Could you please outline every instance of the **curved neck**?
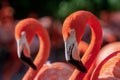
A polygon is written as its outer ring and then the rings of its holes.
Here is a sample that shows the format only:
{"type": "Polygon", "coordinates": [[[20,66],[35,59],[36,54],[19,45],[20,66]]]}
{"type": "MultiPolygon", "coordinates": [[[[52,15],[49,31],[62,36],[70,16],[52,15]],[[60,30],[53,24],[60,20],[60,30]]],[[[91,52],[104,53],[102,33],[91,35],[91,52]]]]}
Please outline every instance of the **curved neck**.
{"type": "MultiPolygon", "coordinates": [[[[85,11],[79,11],[77,12],[76,12],[72,14],[66,19],[64,24],[63,26],[63,30],[64,36],[63,34],[64,39],[68,39],[67,38],[69,35],[70,29],[74,28],[76,31],[76,38],[78,43],[79,43],[84,33],[84,31],[87,23],[88,24],[89,24],[91,29],[92,35],[90,44],[88,48],[82,58],[82,62],[83,62],[88,71],[87,74],[89,74],[90,68],[90,67],[92,64],[101,46],[102,40],[102,32],[100,24],[98,20],[94,15],[89,12],[85,11]]],[[[82,79],[85,75],[85,73],[81,73],[80,71],[76,69],[73,73],[70,79],[71,80],[77,80],[82,79]]]]}
{"type": "Polygon", "coordinates": [[[35,34],[37,34],[37,35],[39,38],[40,43],[40,47],[37,55],[35,58],[34,63],[37,67],[37,70],[33,70],[32,68],[29,68],[25,75],[24,74],[23,80],[33,80],[36,75],[42,66],[47,60],[49,55],[50,49],[50,41],[49,36],[47,32],[38,21],[30,18],[31,19],[27,19],[23,21],[22,20],[19,26],[24,26],[22,27],[18,30],[25,31],[26,31],[26,36],[30,44],[32,40],[32,39],[35,34]]]}

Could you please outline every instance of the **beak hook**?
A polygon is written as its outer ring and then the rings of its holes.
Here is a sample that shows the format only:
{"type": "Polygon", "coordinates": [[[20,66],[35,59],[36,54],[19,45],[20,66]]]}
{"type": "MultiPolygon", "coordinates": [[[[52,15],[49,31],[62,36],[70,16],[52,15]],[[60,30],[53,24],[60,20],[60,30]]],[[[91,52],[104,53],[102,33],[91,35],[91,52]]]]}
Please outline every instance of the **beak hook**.
{"type": "Polygon", "coordinates": [[[75,66],[76,68],[82,72],[86,73],[87,71],[86,67],[84,65],[81,60],[77,60],[73,59],[72,54],[73,49],[74,47],[74,43],[73,46],[72,44],[70,48],[69,46],[69,50],[68,48],[66,53],[67,59],[67,61],[71,64],[75,66]],[[68,53],[69,53],[69,54],[68,55],[68,53]]]}
{"type": "Polygon", "coordinates": [[[78,48],[78,45],[76,39],[75,31],[73,28],[70,32],[70,34],[68,38],[65,42],[65,56],[67,61],[74,66],[79,70],[82,72],[85,72],[86,74],[87,70],[86,68],[80,59],[78,48]]]}
{"type": "Polygon", "coordinates": [[[22,62],[28,65],[35,70],[37,69],[36,65],[34,65],[31,59],[32,58],[26,57],[23,52],[23,50],[20,57],[20,58],[22,62]]]}
{"type": "Polygon", "coordinates": [[[82,72],[86,73],[87,71],[86,67],[84,65],[80,59],[80,61],[76,60],[73,59],[71,54],[70,59],[71,60],[68,60],[69,63],[73,65],[79,70],[82,72]]]}
{"type": "Polygon", "coordinates": [[[33,68],[35,71],[37,68],[34,64],[31,59],[30,52],[29,45],[26,38],[26,33],[24,31],[21,33],[21,37],[18,41],[17,39],[17,50],[18,56],[22,62],[33,68]]]}

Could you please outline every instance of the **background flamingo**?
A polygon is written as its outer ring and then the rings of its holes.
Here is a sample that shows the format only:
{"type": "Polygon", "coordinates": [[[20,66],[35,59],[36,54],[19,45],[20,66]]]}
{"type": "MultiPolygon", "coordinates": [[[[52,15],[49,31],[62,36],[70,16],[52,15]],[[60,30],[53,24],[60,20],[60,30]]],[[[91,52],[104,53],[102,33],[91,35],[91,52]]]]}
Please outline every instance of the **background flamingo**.
{"type": "Polygon", "coordinates": [[[74,70],[74,67],[69,65],[70,64],[67,64],[63,62],[54,62],[54,63],[46,65],[46,64],[42,67],[38,73],[35,78],[35,80],[49,80],[47,79],[52,80],[68,80],[74,70]]]}
{"type": "Polygon", "coordinates": [[[120,77],[119,75],[118,77],[119,69],[119,65],[118,65],[120,61],[119,62],[120,58],[119,60],[120,54],[119,56],[120,52],[120,42],[112,42],[114,43],[110,43],[103,47],[100,51],[97,57],[96,62],[96,68],[93,74],[92,80],[93,78],[93,80],[97,79],[101,79],[99,80],[103,79],[105,80],[114,79],[119,79],[120,77]]]}
{"type": "MultiPolygon", "coordinates": [[[[68,80],[72,73],[74,69],[74,67],[67,64],[63,62],[54,62],[54,63],[46,65],[45,63],[44,65],[38,73],[37,75],[39,75],[34,79],[37,80],[41,80],[42,79],[47,80],[48,79],[48,76],[52,76],[53,77],[49,77],[49,80],[68,80]]],[[[79,50],[81,53],[81,58],[87,48],[88,46],[88,44],[86,42],[82,41],[81,41],[79,45],[82,45],[80,46],[79,46],[79,50]]]]}
{"type": "Polygon", "coordinates": [[[26,73],[23,79],[24,80],[33,80],[35,78],[36,80],[41,79],[45,78],[44,77],[43,74],[48,75],[47,78],[47,80],[49,76],[50,78],[48,79],[52,78],[50,79],[55,79],[55,80],[59,78],[62,79],[66,80],[66,78],[68,79],[69,77],[72,73],[74,69],[73,67],[67,64],[63,63],[55,63],[51,65],[51,63],[48,67],[48,65],[43,66],[43,65],[47,60],[49,55],[50,49],[50,40],[47,32],[37,20],[30,18],[23,20],[19,22],[16,26],[15,31],[15,36],[17,41],[18,57],[22,59],[25,62],[33,68],[29,68],[29,69],[26,73]],[[32,39],[33,38],[35,34],[37,34],[39,38],[40,42],[40,48],[38,53],[34,61],[34,62],[33,64],[31,60],[30,59],[30,54],[29,45],[27,44],[27,40],[29,44],[31,43],[32,39]],[[51,76],[50,77],[51,70],[56,71],[58,71],[55,73],[65,73],[63,77],[61,74],[61,76],[54,73],[52,74],[57,75],[57,77],[51,76]],[[46,73],[46,70],[44,71],[44,69],[46,69],[49,71],[46,73]],[[60,72],[61,70],[65,72],[60,72]],[[23,52],[24,50],[24,54],[23,52]],[[42,78],[41,77],[42,74],[42,78]],[[67,73],[67,76],[66,75],[67,73]]]}
{"type": "MultiPolygon", "coordinates": [[[[74,48],[78,48],[76,47],[77,45],[77,43],[78,45],[83,35],[85,28],[86,24],[89,24],[92,32],[92,35],[91,42],[88,48],[83,56],[81,60],[82,61],[84,65],[80,64],[81,65],[75,65],[72,63],[70,64],[72,64],[78,68],[79,66],[84,71],[82,72],[86,72],[84,68],[84,66],[86,67],[87,71],[87,73],[83,73],[81,72],[77,69],[75,69],[75,70],[70,78],[70,80],[76,80],[83,79],[83,78],[86,74],[86,77],[84,79],[87,80],[87,77],[89,77],[91,70],[92,66],[91,65],[94,61],[95,58],[98,53],[99,50],[101,46],[102,40],[102,32],[100,24],[98,19],[91,13],[87,11],[78,11],[74,13],[73,13],[69,16],[68,16],[64,22],[62,30],[63,36],[65,43],[65,54],[67,55],[66,58],[68,61],[72,59],[71,58],[70,56],[72,56],[72,58],[78,61],[80,61],[80,57],[78,60],[78,57],[74,57],[74,55],[75,53],[79,54],[76,52],[78,51],[74,52],[74,48]],[[75,33],[75,35],[73,34],[72,37],[73,38],[70,38],[72,33],[74,33],[75,33]],[[73,48],[69,48],[74,44],[73,48]],[[71,50],[73,52],[68,52],[71,50]],[[70,31],[73,30],[72,32],[70,31]]],[[[77,50],[79,49],[75,49],[77,50]]]]}
{"type": "Polygon", "coordinates": [[[120,73],[120,67],[119,69],[120,65],[119,66],[120,62],[120,51],[116,51],[114,52],[109,55],[103,60],[99,63],[101,64],[98,64],[94,71],[92,76],[91,79],[92,80],[119,80],[120,78],[119,71],[120,73]]]}
{"type": "Polygon", "coordinates": [[[113,42],[111,43],[110,43],[106,45],[103,47],[102,48],[98,54],[96,60],[96,65],[97,65],[108,56],[113,53],[113,52],[118,51],[120,50],[120,42],[113,42]]]}
{"type": "Polygon", "coordinates": [[[78,49],[80,53],[79,54],[81,58],[82,58],[82,57],[86,51],[89,45],[88,43],[84,41],[80,41],[79,46],[78,44],[78,49]]]}

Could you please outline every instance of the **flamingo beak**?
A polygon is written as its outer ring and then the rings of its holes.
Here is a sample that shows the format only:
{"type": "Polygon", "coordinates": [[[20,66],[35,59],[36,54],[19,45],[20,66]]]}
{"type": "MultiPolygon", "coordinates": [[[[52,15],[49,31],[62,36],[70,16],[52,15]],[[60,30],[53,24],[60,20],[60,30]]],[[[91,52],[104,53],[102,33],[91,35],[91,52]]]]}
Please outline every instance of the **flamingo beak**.
{"type": "Polygon", "coordinates": [[[76,53],[74,44],[73,44],[68,47],[67,48],[67,43],[65,46],[65,54],[67,62],[68,62],[74,66],[79,70],[82,72],[85,72],[86,74],[87,70],[86,68],[80,59],[78,61],[77,55],[75,58],[76,53]]]}
{"type": "Polygon", "coordinates": [[[78,47],[75,35],[75,30],[71,30],[69,38],[65,41],[65,55],[67,62],[68,62],[74,66],[79,70],[82,72],[85,72],[86,74],[87,70],[86,68],[80,59],[78,48],[78,47]]]}
{"type": "Polygon", "coordinates": [[[29,45],[26,38],[25,33],[26,32],[22,32],[21,37],[21,38],[17,40],[17,47],[18,59],[19,57],[21,61],[31,67],[35,70],[37,69],[33,62],[32,62],[30,54],[30,50],[29,45]]]}
{"type": "Polygon", "coordinates": [[[31,58],[25,56],[22,50],[21,57],[20,58],[22,62],[26,64],[35,70],[38,69],[36,67],[33,63],[31,59],[31,58]]]}

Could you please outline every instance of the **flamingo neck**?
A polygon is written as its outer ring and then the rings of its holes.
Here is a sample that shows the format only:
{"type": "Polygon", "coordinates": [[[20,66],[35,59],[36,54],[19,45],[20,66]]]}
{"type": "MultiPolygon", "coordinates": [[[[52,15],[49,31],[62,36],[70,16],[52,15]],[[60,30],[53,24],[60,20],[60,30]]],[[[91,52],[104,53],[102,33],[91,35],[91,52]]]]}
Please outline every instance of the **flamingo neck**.
{"type": "Polygon", "coordinates": [[[81,79],[82,80],[83,78],[86,74],[88,75],[91,70],[90,69],[91,65],[95,59],[96,55],[97,55],[99,50],[101,46],[102,40],[102,32],[100,24],[98,20],[94,15],[89,12],[85,11],[79,11],[77,12],[76,12],[70,15],[70,17],[68,17],[65,21],[64,25],[63,26],[63,32],[64,36],[63,34],[64,39],[68,39],[66,38],[70,35],[68,34],[70,30],[70,29],[74,28],[76,31],[76,38],[78,43],[79,43],[84,33],[84,31],[87,23],[88,24],[89,24],[91,29],[92,35],[90,44],[88,48],[82,58],[82,62],[83,62],[88,71],[85,75],[85,73],[82,73],[78,70],[77,69],[75,70],[70,78],[70,80],[77,80],[81,79]]]}
{"type": "Polygon", "coordinates": [[[19,26],[24,26],[22,27],[18,30],[25,31],[26,31],[26,36],[28,40],[29,43],[31,43],[32,39],[35,34],[37,34],[38,38],[39,36],[40,45],[38,53],[34,60],[34,64],[36,65],[37,69],[38,70],[34,70],[31,68],[29,68],[25,75],[24,74],[23,80],[33,80],[38,72],[46,61],[47,61],[49,55],[50,49],[50,41],[49,36],[47,32],[38,21],[30,18],[30,19],[25,20],[22,22],[21,23],[19,26]]]}

